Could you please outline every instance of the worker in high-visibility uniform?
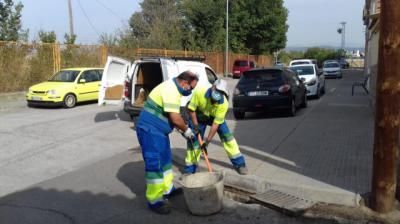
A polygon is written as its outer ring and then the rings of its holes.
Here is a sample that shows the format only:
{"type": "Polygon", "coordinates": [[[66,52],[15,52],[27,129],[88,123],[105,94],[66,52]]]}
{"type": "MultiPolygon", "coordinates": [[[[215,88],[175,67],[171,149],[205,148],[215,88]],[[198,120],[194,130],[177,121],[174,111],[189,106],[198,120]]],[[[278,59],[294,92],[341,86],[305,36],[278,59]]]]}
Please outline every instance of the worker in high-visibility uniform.
{"type": "Polygon", "coordinates": [[[178,191],[173,184],[172,159],[170,143],[168,136],[175,127],[181,131],[184,137],[191,140],[194,136],[192,129],[187,126],[180,113],[181,97],[190,95],[197,84],[198,80],[198,75],[189,71],[185,71],[175,78],[164,82],[155,87],[150,93],[136,124],[136,130],[139,143],[142,149],[142,154],[145,165],[146,191],[146,198],[148,202],[148,207],[153,211],[160,214],[169,214],[171,209],[166,199],[178,191]]]}
{"type": "Polygon", "coordinates": [[[219,79],[210,87],[200,86],[194,91],[188,107],[190,118],[190,127],[195,131],[195,139],[192,141],[188,141],[188,146],[186,154],[185,163],[186,163],[185,170],[186,173],[195,173],[197,168],[201,153],[201,149],[207,150],[209,144],[217,132],[225,150],[234,168],[239,174],[244,175],[248,173],[244,157],[241,153],[238,145],[233,135],[230,131],[226,123],[225,118],[229,106],[228,99],[229,94],[228,94],[226,81],[219,79]],[[200,146],[197,137],[197,133],[200,133],[203,140],[203,145],[200,146]],[[203,137],[207,126],[211,126],[210,130],[206,138],[203,137]]]}

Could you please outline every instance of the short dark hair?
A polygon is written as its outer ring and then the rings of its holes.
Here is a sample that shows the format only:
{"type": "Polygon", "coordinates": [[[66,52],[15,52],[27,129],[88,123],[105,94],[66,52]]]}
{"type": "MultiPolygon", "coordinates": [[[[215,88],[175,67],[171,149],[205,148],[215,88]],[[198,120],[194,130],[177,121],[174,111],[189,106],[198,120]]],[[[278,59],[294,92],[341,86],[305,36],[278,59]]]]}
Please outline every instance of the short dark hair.
{"type": "Polygon", "coordinates": [[[190,71],[185,71],[181,73],[176,77],[181,80],[185,80],[189,82],[190,83],[195,80],[197,81],[199,80],[198,76],[194,73],[190,71]]]}

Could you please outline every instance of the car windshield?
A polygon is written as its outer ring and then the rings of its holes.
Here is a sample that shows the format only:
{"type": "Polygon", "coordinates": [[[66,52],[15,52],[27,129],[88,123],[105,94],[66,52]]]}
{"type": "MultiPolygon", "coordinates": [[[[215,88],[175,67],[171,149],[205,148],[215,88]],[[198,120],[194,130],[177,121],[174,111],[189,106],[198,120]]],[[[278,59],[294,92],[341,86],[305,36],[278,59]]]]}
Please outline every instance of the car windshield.
{"type": "Polygon", "coordinates": [[[80,72],[81,71],[71,70],[63,70],[65,71],[60,71],[57,73],[49,80],[47,81],[56,82],[73,82],[77,79],[76,78],[80,72]]]}
{"type": "Polygon", "coordinates": [[[328,63],[324,65],[324,68],[338,68],[341,66],[337,63],[328,63]]]}
{"type": "Polygon", "coordinates": [[[243,67],[244,66],[248,66],[248,65],[247,61],[235,61],[234,64],[234,66],[239,66],[243,67]]]}
{"type": "Polygon", "coordinates": [[[241,81],[256,81],[266,83],[282,83],[282,71],[280,70],[257,70],[253,71],[248,71],[244,73],[242,78],[241,81]]]}
{"type": "Polygon", "coordinates": [[[290,69],[296,73],[296,74],[300,76],[301,75],[311,75],[315,74],[314,71],[314,70],[313,66],[297,66],[293,67],[290,67],[290,69]]]}

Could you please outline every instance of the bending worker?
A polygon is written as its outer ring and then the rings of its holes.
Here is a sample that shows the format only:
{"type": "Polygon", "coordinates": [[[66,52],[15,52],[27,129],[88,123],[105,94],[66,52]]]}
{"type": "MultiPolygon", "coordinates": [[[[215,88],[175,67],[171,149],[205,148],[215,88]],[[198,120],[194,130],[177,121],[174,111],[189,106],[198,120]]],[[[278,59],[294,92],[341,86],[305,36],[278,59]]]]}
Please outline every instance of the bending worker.
{"type": "Polygon", "coordinates": [[[197,87],[193,94],[190,102],[188,106],[189,114],[191,119],[189,123],[195,133],[195,139],[191,142],[188,141],[188,147],[185,162],[186,163],[185,170],[186,173],[195,173],[200,159],[201,149],[207,150],[209,144],[217,132],[225,150],[234,168],[239,174],[244,175],[248,173],[246,166],[244,157],[241,153],[238,145],[234,137],[230,131],[225,121],[225,116],[228,110],[228,94],[226,81],[219,79],[209,88],[207,87],[197,87]],[[211,126],[210,131],[205,139],[204,135],[207,125],[211,126]],[[203,145],[200,146],[197,137],[199,132],[203,140],[203,145]]]}
{"type": "Polygon", "coordinates": [[[181,97],[190,95],[197,84],[198,80],[198,75],[189,71],[185,71],[175,78],[164,82],[155,87],[150,93],[138,120],[136,127],[137,136],[140,144],[145,165],[146,191],[146,198],[150,209],[155,212],[161,214],[168,214],[171,209],[166,199],[178,192],[173,185],[172,156],[168,134],[171,133],[174,127],[180,130],[188,140],[194,137],[193,131],[185,124],[184,120],[180,114],[181,97]]]}

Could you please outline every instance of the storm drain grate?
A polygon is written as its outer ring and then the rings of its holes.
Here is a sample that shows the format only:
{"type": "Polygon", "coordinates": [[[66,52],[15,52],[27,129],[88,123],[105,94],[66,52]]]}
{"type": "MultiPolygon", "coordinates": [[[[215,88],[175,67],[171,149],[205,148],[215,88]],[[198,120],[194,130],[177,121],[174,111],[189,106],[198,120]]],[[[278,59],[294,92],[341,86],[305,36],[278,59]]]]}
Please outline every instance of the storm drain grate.
{"type": "Polygon", "coordinates": [[[295,196],[287,193],[276,190],[271,189],[261,194],[259,194],[251,195],[250,198],[257,201],[262,203],[268,206],[272,206],[274,208],[278,209],[294,214],[302,213],[305,210],[309,208],[315,204],[315,202],[301,198],[295,196]]]}

